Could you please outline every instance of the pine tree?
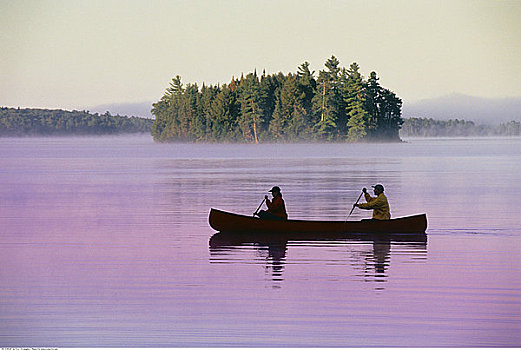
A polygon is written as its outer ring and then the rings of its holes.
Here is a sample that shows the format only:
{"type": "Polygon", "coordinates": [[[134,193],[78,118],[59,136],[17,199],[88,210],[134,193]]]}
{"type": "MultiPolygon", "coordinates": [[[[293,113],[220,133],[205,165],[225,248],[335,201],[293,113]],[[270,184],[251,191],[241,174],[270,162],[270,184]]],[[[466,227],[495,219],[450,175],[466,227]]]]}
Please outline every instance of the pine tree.
{"type": "Polygon", "coordinates": [[[319,71],[319,75],[317,81],[317,93],[313,99],[313,109],[315,122],[314,129],[317,138],[322,139],[333,140],[338,136],[337,123],[342,114],[342,100],[339,91],[339,74],[341,70],[339,67],[339,61],[333,56],[325,62],[325,67],[328,69],[319,71]]]}
{"type": "Polygon", "coordinates": [[[152,111],[156,117],[152,129],[152,135],[156,141],[166,141],[176,139],[179,135],[179,119],[178,117],[181,105],[180,101],[183,95],[184,91],[180,76],[178,74],[171,82],[165,93],[159,102],[153,105],[153,109],[152,111]]]}
{"type": "Polygon", "coordinates": [[[310,71],[308,62],[304,62],[298,69],[297,76],[297,85],[299,96],[300,101],[302,102],[305,113],[308,126],[309,127],[311,123],[312,109],[312,104],[313,98],[316,93],[317,83],[314,77],[314,71],[312,72],[310,71]]]}
{"type": "Polygon", "coordinates": [[[378,126],[379,130],[379,135],[383,138],[389,140],[399,140],[399,131],[403,122],[401,115],[402,100],[395,95],[395,93],[387,89],[383,89],[381,95],[380,111],[379,114],[380,117],[378,126]]]}
{"type": "Polygon", "coordinates": [[[287,141],[292,140],[297,140],[305,135],[309,127],[308,121],[306,120],[307,114],[304,104],[304,96],[299,93],[299,85],[295,75],[289,74],[287,79],[282,88],[281,93],[277,101],[277,103],[270,126],[271,135],[277,140],[283,140],[287,141]]]}
{"type": "Polygon", "coordinates": [[[186,132],[185,140],[191,141],[204,140],[205,136],[206,120],[205,116],[201,112],[201,96],[197,84],[188,84],[185,90],[184,98],[185,102],[185,134],[186,132]]]}
{"type": "Polygon", "coordinates": [[[280,95],[276,100],[275,108],[274,110],[272,119],[269,125],[269,131],[271,139],[278,141],[286,141],[286,135],[287,119],[284,111],[282,105],[280,95]]]}
{"type": "Polygon", "coordinates": [[[238,124],[237,119],[239,112],[239,107],[236,98],[236,93],[225,85],[224,85],[211,104],[209,112],[212,120],[211,133],[212,139],[216,141],[224,140],[235,141],[237,140],[237,136],[238,124]]]}
{"type": "Polygon", "coordinates": [[[347,73],[347,85],[345,101],[347,107],[348,123],[347,121],[348,133],[348,141],[358,141],[362,139],[366,136],[366,121],[368,117],[368,113],[365,109],[365,95],[362,76],[359,71],[359,65],[356,63],[352,63],[347,73]]]}
{"type": "Polygon", "coordinates": [[[275,80],[271,75],[266,76],[264,71],[260,79],[260,84],[261,96],[263,96],[261,103],[261,108],[263,112],[263,116],[261,122],[261,137],[264,139],[270,139],[269,131],[269,127],[271,123],[275,109],[276,105],[277,98],[276,94],[278,86],[275,80]]]}
{"type": "Polygon", "coordinates": [[[167,123],[167,117],[168,103],[163,99],[160,100],[152,105],[153,107],[151,111],[155,118],[155,119],[152,125],[151,134],[155,141],[162,141],[162,134],[166,127],[167,123]]]}
{"type": "Polygon", "coordinates": [[[367,98],[366,103],[366,109],[369,114],[368,123],[367,123],[370,138],[378,139],[399,140],[399,130],[403,122],[401,114],[402,101],[391,91],[380,86],[378,82],[378,78],[376,72],[371,72],[370,77],[367,82],[366,93],[367,98]]]}
{"type": "Polygon", "coordinates": [[[366,87],[366,99],[365,108],[368,113],[367,120],[367,126],[368,136],[372,138],[377,138],[378,136],[379,105],[380,102],[381,88],[378,81],[377,73],[373,71],[370,74],[366,87]]]}
{"type": "Polygon", "coordinates": [[[264,118],[264,113],[263,109],[265,97],[260,87],[260,83],[255,71],[255,73],[249,74],[242,80],[238,90],[240,98],[240,106],[241,114],[239,120],[239,125],[243,134],[244,140],[251,142],[258,143],[264,118]]]}
{"type": "Polygon", "coordinates": [[[210,111],[211,105],[216,96],[218,92],[217,88],[211,86],[207,88],[204,83],[201,89],[201,95],[199,105],[199,113],[204,119],[204,136],[198,140],[209,141],[211,139],[212,121],[210,117],[210,111]]]}

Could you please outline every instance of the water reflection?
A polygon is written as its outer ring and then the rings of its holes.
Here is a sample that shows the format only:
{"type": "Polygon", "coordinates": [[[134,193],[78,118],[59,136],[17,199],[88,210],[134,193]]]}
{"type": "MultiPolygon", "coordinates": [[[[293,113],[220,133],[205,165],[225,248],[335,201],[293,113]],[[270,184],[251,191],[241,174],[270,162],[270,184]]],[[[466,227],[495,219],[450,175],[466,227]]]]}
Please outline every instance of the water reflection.
{"type": "Polygon", "coordinates": [[[273,242],[269,243],[260,243],[256,245],[258,251],[260,256],[265,258],[265,269],[266,273],[274,283],[273,286],[277,288],[280,287],[279,282],[283,282],[283,274],[286,261],[287,246],[287,242],[273,242]]]}
{"type": "MultiPolygon", "coordinates": [[[[387,239],[383,239],[381,240],[373,240],[371,245],[359,245],[347,244],[346,246],[351,264],[359,273],[358,275],[366,282],[371,282],[380,283],[388,281],[388,275],[387,271],[390,265],[391,255],[391,241],[387,239]]],[[[383,285],[375,285],[376,290],[384,289],[383,285]]],[[[425,249],[426,245],[421,242],[420,249],[425,249]]]]}
{"type": "Polygon", "coordinates": [[[408,234],[392,236],[372,235],[339,235],[314,237],[310,234],[282,237],[271,234],[243,234],[220,232],[213,235],[209,240],[210,263],[251,263],[251,255],[246,255],[253,250],[260,259],[252,263],[263,264],[266,271],[275,288],[280,288],[284,277],[284,271],[286,264],[299,263],[312,263],[316,260],[315,256],[308,261],[301,259],[287,260],[288,249],[305,248],[316,248],[320,259],[330,265],[349,265],[356,271],[355,275],[365,282],[377,283],[373,289],[380,290],[385,288],[383,282],[387,282],[389,278],[388,272],[391,262],[391,252],[400,257],[399,261],[406,262],[421,260],[426,260],[427,252],[427,236],[423,234],[408,234]],[[342,255],[333,257],[327,255],[333,251],[336,256],[340,250],[342,255]]]}

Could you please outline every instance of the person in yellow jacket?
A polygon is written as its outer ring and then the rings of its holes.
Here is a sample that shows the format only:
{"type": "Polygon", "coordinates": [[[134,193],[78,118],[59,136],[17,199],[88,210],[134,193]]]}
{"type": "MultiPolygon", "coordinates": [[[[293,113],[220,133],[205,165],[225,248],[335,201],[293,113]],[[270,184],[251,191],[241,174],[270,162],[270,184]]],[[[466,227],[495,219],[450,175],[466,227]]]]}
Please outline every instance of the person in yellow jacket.
{"type": "Polygon", "coordinates": [[[390,209],[388,201],[384,193],[384,187],[380,184],[378,184],[374,186],[373,185],[375,197],[371,197],[367,192],[366,187],[362,190],[367,203],[355,204],[355,206],[361,209],[373,210],[373,220],[389,220],[391,217],[390,213],[390,209]]]}

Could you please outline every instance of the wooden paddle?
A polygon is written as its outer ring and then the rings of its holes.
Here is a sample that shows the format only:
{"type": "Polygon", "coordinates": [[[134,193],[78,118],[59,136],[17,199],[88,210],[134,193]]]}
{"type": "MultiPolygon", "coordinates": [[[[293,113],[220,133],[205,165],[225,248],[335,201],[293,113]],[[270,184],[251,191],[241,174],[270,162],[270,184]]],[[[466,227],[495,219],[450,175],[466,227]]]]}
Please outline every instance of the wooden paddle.
{"type": "Polygon", "coordinates": [[[353,211],[355,207],[358,203],[361,198],[361,197],[364,193],[363,189],[357,200],[353,206],[345,221],[347,221],[348,217],[349,218],[353,211]]]}
{"type": "Polygon", "coordinates": [[[255,217],[255,214],[256,216],[259,210],[262,206],[264,203],[266,199],[266,197],[265,197],[260,204],[256,210],[253,214],[253,217],[255,217]]]}

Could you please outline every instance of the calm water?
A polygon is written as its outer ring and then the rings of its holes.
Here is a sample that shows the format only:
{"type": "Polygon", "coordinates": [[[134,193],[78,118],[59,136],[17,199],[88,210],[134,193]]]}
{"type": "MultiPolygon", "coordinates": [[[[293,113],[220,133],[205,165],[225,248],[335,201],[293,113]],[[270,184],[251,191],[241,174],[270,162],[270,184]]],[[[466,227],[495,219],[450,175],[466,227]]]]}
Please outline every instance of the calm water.
{"type": "MultiPolygon", "coordinates": [[[[113,138],[0,138],[0,346],[118,347],[137,346],[315,346],[521,346],[521,139],[413,139],[404,144],[342,145],[157,145],[147,136],[124,136],[113,138]],[[271,185],[281,186],[291,218],[343,220],[362,187],[384,183],[393,217],[426,212],[429,222],[427,243],[348,240],[208,244],[214,232],[206,223],[210,207],[251,215],[271,185]]],[[[356,220],[370,216],[368,211],[355,210],[351,218],[356,220]]]]}

